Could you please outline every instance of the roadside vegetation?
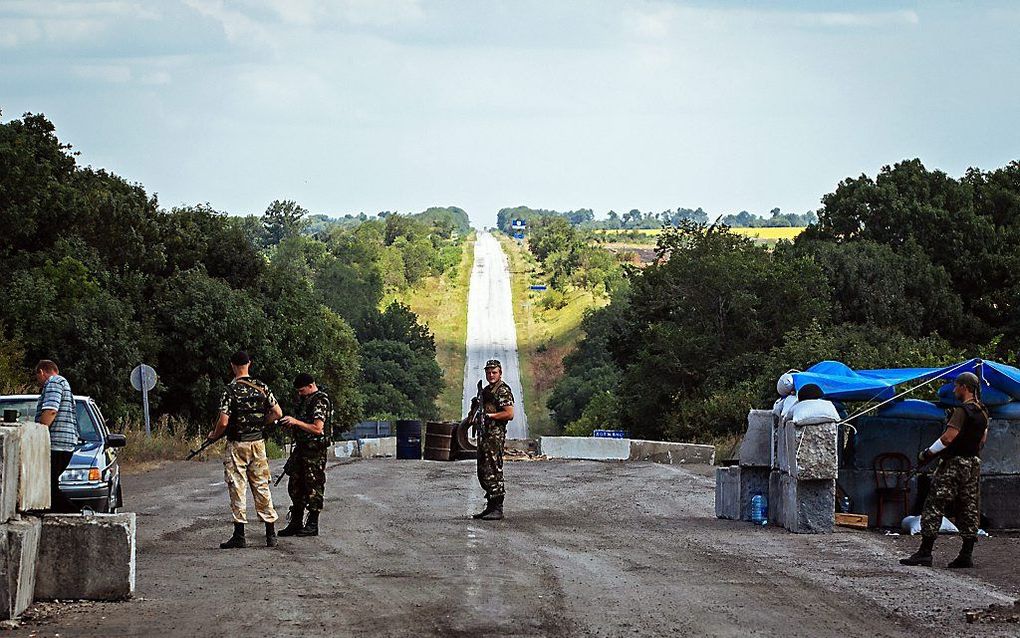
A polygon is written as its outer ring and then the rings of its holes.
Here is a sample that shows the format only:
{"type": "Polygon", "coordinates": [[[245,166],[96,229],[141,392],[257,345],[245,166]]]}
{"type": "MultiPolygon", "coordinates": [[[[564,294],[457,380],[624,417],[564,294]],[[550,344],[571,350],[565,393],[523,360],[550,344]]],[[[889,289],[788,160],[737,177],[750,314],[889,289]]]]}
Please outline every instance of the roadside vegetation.
{"type": "Polygon", "coordinates": [[[269,383],[287,410],[294,399],[290,381],[298,371],[311,371],[335,397],[335,425],[342,430],[362,418],[435,418],[442,377],[433,333],[406,304],[382,302],[460,269],[469,218],[460,208],[435,208],[409,215],[388,212],[309,219],[308,211],[292,200],[273,201],[262,214],[228,215],[205,204],[166,209],[145,189],[104,170],[79,166],[73,149],[59,141],[52,123],[38,114],[0,124],[0,287],[6,296],[0,307],[0,383],[9,390],[29,385],[28,368],[41,358],[55,358],[77,392],[95,397],[106,414],[123,423],[140,417],[140,399],[128,382],[129,371],[141,361],[155,366],[161,381],[150,397],[155,418],[177,418],[164,434],[178,446],[189,436],[204,433],[229,374],[228,357],[239,348],[253,355],[253,373],[269,383]]]}

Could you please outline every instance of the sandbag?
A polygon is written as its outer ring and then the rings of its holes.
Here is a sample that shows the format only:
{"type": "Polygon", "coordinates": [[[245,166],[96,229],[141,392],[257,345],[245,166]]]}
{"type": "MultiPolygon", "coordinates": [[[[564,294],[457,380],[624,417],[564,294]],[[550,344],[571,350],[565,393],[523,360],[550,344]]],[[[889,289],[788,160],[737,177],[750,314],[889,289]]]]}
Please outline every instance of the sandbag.
{"type": "Polygon", "coordinates": [[[798,402],[796,395],[791,395],[784,398],[782,402],[782,407],[780,416],[781,422],[784,422],[790,418],[793,408],[798,402]]]}
{"type": "Polygon", "coordinates": [[[1020,420],[1020,401],[1014,401],[1002,405],[993,407],[989,409],[990,417],[994,419],[1013,420],[1020,420]]]}
{"type": "Polygon", "coordinates": [[[878,411],[878,416],[885,417],[923,420],[934,421],[932,420],[943,421],[946,417],[946,411],[933,403],[915,399],[906,399],[906,400],[894,402],[885,406],[878,411]]]}
{"type": "MultiPolygon", "coordinates": [[[[991,407],[1004,405],[1012,401],[1012,397],[1005,393],[991,386],[982,385],[980,396],[981,402],[987,407],[991,407]]],[[[954,394],[954,383],[947,383],[938,390],[939,403],[946,406],[957,407],[961,405],[961,401],[957,400],[954,394]]]]}
{"type": "Polygon", "coordinates": [[[772,411],[773,416],[777,418],[781,418],[782,414],[783,404],[784,406],[785,397],[781,397],[775,401],[773,406],[772,411]]]}
{"type": "Polygon", "coordinates": [[[795,393],[795,385],[793,376],[790,372],[782,374],[777,383],[777,392],[781,397],[785,397],[795,393]]]}
{"type": "Polygon", "coordinates": [[[832,402],[822,399],[813,399],[809,400],[799,401],[796,405],[792,407],[790,419],[795,426],[819,425],[819,424],[836,422],[840,420],[839,414],[832,402]]]}

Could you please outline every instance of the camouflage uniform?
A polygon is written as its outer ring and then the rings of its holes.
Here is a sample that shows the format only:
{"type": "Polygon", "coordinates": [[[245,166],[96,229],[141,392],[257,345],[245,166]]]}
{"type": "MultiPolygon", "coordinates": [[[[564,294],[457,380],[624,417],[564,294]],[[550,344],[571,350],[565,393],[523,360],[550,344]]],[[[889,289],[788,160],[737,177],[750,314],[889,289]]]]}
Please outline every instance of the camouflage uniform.
{"type": "Polygon", "coordinates": [[[331,399],[326,392],[319,390],[312,394],[302,397],[296,411],[296,415],[299,420],[310,424],[318,420],[323,420],[323,434],[315,435],[297,427],[292,428],[295,444],[291,456],[291,466],[288,482],[288,490],[294,509],[305,509],[316,512],[321,511],[323,507],[327,453],[332,431],[331,425],[332,407],[331,399]]]}
{"type": "MultiPolygon", "coordinates": [[[[503,420],[496,421],[486,417],[480,429],[477,447],[477,472],[480,485],[485,490],[487,499],[494,499],[505,494],[503,475],[503,458],[507,421],[503,420]]],[[[482,393],[482,401],[485,414],[500,412],[506,408],[514,405],[514,398],[510,387],[501,380],[495,384],[487,386],[482,393]]]]}
{"type": "Polygon", "coordinates": [[[934,537],[938,534],[944,514],[949,506],[953,506],[955,523],[962,539],[976,539],[980,516],[980,458],[975,456],[950,458],[941,460],[934,474],[930,491],[925,501],[921,519],[922,535],[926,537],[934,537]]]}
{"type": "Polygon", "coordinates": [[[267,384],[250,377],[242,377],[232,381],[223,392],[218,410],[229,417],[226,434],[227,442],[224,460],[224,474],[235,523],[246,523],[246,487],[251,486],[258,517],[265,523],[274,523],[278,517],[273,505],[270,489],[271,474],[266,454],[263,430],[265,426],[265,416],[278,402],[267,384]]]}

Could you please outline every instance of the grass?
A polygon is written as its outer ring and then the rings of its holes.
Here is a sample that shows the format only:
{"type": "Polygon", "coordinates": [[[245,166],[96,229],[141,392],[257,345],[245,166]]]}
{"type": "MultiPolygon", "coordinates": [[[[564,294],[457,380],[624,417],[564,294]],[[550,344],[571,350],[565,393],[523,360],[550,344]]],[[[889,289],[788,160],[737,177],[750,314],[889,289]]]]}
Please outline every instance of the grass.
{"type": "Polygon", "coordinates": [[[543,274],[540,266],[530,252],[516,242],[504,236],[498,236],[510,261],[512,292],[525,408],[529,423],[529,436],[533,437],[559,433],[550,416],[546,404],[555,384],[563,375],[562,358],[573,350],[583,335],[580,325],[586,310],[604,305],[607,301],[586,291],[574,290],[567,293],[566,305],[559,309],[544,309],[539,303],[545,292],[529,290],[530,284],[543,281],[543,274]]]}
{"type": "Polygon", "coordinates": [[[463,375],[466,361],[467,299],[474,254],[474,233],[462,243],[462,256],[456,272],[428,278],[412,289],[389,295],[383,301],[384,307],[395,299],[409,306],[429,327],[435,337],[437,349],[437,360],[444,374],[444,386],[438,400],[441,419],[460,420],[461,416],[463,388],[463,375]]]}
{"type": "MultiPolygon", "coordinates": [[[[151,436],[146,435],[143,422],[134,420],[120,423],[118,427],[127,439],[127,444],[118,454],[119,461],[124,469],[129,472],[137,472],[146,471],[170,461],[183,461],[191,451],[198,449],[205,440],[208,429],[198,428],[202,434],[188,434],[197,428],[182,419],[163,417],[151,424],[151,436]]],[[[220,458],[223,451],[223,442],[218,442],[196,456],[194,460],[201,461],[220,458]]],[[[267,456],[271,459],[281,459],[284,454],[282,449],[272,438],[266,438],[267,456]]]]}

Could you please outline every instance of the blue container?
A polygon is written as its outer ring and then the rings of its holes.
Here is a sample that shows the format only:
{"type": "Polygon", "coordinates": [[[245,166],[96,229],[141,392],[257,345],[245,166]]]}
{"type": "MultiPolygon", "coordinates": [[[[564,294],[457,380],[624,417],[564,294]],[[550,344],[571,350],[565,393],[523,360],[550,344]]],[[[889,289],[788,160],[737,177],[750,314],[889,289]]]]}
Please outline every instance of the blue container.
{"type": "Polygon", "coordinates": [[[422,422],[413,420],[397,420],[396,425],[396,459],[422,459],[422,422]]]}
{"type": "Polygon", "coordinates": [[[767,525],[768,510],[767,497],[761,494],[755,494],[751,500],[751,510],[750,515],[752,523],[763,525],[767,525]]]}

